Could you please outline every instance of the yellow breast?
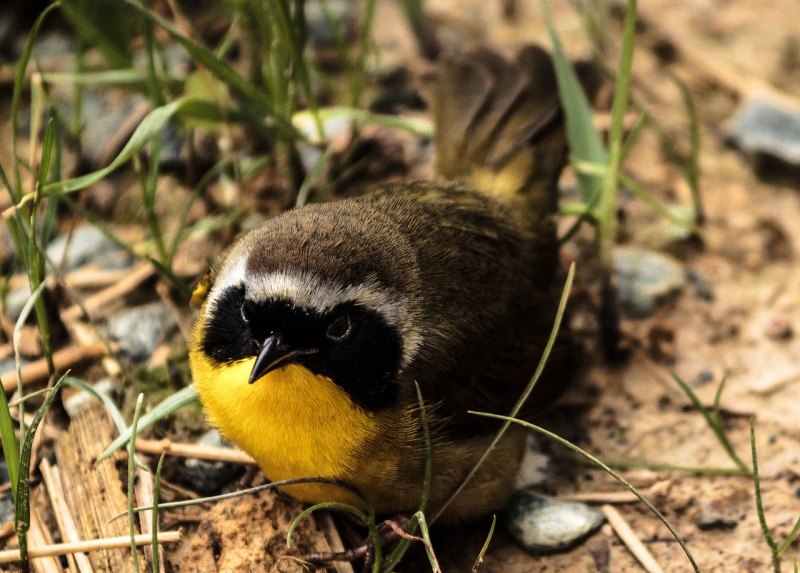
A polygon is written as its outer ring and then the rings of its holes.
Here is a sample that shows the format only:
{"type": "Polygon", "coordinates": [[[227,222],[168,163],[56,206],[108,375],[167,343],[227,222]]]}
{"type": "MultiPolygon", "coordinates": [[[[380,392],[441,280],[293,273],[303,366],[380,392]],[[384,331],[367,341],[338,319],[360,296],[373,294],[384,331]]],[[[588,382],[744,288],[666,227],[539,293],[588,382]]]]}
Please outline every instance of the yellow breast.
{"type": "MultiPolygon", "coordinates": [[[[219,366],[212,363],[201,349],[198,342],[201,338],[196,331],[190,354],[190,362],[194,380],[210,422],[219,428],[223,436],[236,444],[256,460],[267,477],[274,481],[305,477],[327,477],[357,483],[363,446],[378,430],[378,423],[373,415],[355,406],[345,392],[328,378],[316,375],[304,367],[292,364],[270,373],[251,385],[247,380],[256,358],[219,366]]],[[[306,502],[335,501],[355,503],[356,499],[345,490],[333,486],[310,484],[286,488],[287,493],[306,502]]]]}

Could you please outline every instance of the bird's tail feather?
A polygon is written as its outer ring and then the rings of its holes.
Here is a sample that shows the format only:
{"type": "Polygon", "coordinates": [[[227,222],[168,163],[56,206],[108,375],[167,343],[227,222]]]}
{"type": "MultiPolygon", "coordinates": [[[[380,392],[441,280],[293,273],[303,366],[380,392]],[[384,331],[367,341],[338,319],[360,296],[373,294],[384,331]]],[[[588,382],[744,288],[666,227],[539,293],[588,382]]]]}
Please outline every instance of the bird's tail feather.
{"type": "Polygon", "coordinates": [[[509,61],[489,49],[481,49],[444,63],[432,87],[430,98],[436,128],[437,174],[447,179],[463,180],[471,186],[524,209],[534,220],[553,217],[557,206],[556,184],[566,158],[567,148],[556,78],[551,58],[542,48],[531,45],[521,49],[514,61],[509,61]]]}

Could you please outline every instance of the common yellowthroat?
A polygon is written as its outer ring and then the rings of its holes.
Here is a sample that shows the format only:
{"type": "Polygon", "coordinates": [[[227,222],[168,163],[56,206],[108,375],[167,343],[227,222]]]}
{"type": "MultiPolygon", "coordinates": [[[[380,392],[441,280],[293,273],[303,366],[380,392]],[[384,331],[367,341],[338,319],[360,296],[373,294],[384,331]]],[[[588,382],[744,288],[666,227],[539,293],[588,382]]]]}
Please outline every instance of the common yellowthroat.
{"type": "MultiPolygon", "coordinates": [[[[257,461],[265,475],[272,480],[320,476],[351,484],[379,513],[415,511],[420,501],[426,457],[415,383],[419,384],[430,419],[432,474],[429,508],[440,507],[474,465],[494,435],[498,426],[467,414],[468,409],[507,413],[532,375],[551,328],[556,307],[551,288],[558,261],[555,231],[556,185],[567,152],[555,76],[549,54],[530,45],[512,63],[485,49],[444,65],[433,87],[431,106],[436,124],[437,180],[404,182],[382,186],[363,196],[290,210],[243,236],[224,253],[194,293],[200,308],[189,349],[192,373],[210,422],[257,461]]],[[[450,520],[466,520],[497,509],[510,495],[524,446],[523,433],[511,428],[482,469],[444,514],[450,520]]],[[[347,489],[320,483],[290,486],[285,491],[305,502],[337,501],[359,502],[347,489]]],[[[559,379],[553,375],[533,404],[558,391],[559,379]]]]}

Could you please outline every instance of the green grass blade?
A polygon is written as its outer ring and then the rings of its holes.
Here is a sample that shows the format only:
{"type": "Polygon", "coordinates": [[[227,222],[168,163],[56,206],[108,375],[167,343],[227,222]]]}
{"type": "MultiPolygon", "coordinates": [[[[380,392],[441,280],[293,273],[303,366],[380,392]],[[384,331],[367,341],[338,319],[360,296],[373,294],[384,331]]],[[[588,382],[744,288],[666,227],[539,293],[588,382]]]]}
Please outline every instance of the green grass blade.
{"type": "Polygon", "coordinates": [[[128,161],[151,140],[159,135],[167,123],[179,113],[206,112],[210,102],[197,98],[182,98],[150,111],[137,127],[126,144],[120,152],[107,167],[82,176],[46,185],[43,190],[43,194],[65,194],[80,190],[98,182],[128,161]]]}
{"type": "MultiPolygon", "coordinates": [[[[737,467],[741,469],[747,475],[751,475],[750,469],[737,454],[724,429],[721,420],[708,410],[691,388],[674,372],[671,375],[691,401],[695,407],[703,416],[727,454],[737,467]]],[[[722,391],[718,389],[715,399],[715,407],[718,407],[718,402],[722,391]]],[[[720,382],[723,386],[725,381],[720,382]]]]}
{"type": "Polygon", "coordinates": [[[159,521],[159,511],[161,475],[166,452],[162,452],[157,465],[154,481],[153,504],[151,527],[152,538],[151,536],[152,563],[153,573],[160,573],[159,545],[158,543],[159,521]]]}
{"type": "Polygon", "coordinates": [[[128,520],[130,539],[130,545],[133,568],[136,573],[140,573],[140,566],[137,546],[135,538],[136,534],[135,517],[135,471],[136,467],[135,462],[135,438],[138,433],[138,423],[144,398],[144,394],[140,393],[137,398],[131,428],[133,438],[128,443],[127,485],[128,520]]]}
{"type": "Polygon", "coordinates": [[[313,505],[301,512],[292,522],[288,531],[286,543],[287,547],[291,547],[291,542],[294,532],[301,522],[313,513],[319,510],[334,510],[349,513],[357,518],[362,524],[366,525],[369,521],[368,515],[354,506],[348,504],[337,502],[324,502],[313,505]]]}
{"type": "MultiPolygon", "coordinates": [[[[592,110],[578,78],[567,57],[553,25],[547,0],[540,0],[541,9],[553,49],[553,60],[566,123],[567,134],[573,159],[606,166],[607,157],[600,135],[594,125],[592,110]]],[[[594,194],[595,190],[602,186],[602,178],[587,174],[578,174],[583,201],[588,201],[594,194]]]]}
{"type": "Polygon", "coordinates": [[[60,6],[60,2],[56,1],[43,10],[36,20],[29,35],[21,56],[17,64],[14,86],[12,94],[11,113],[11,146],[13,166],[13,188],[8,189],[12,192],[12,200],[15,204],[22,197],[22,189],[17,144],[18,123],[21,112],[21,104],[27,66],[30,60],[35,40],[43,22],[50,13],[60,6]]]}
{"type": "Polygon", "coordinates": [[[674,527],[660,511],[638,490],[617,472],[596,457],[561,437],[541,427],[528,422],[510,417],[483,412],[471,411],[469,413],[479,416],[497,419],[515,423],[544,435],[556,441],[601,468],[623,485],[650,509],[672,534],[683,550],[691,564],[695,572],[699,573],[700,571],[684,540],[674,527]]]}
{"type": "Polygon", "coordinates": [[[62,7],[62,12],[66,18],[74,27],[79,37],[97,47],[111,67],[119,68],[130,66],[131,62],[130,47],[134,29],[117,3],[111,2],[101,2],[102,10],[92,9],[100,6],[95,2],[90,3],[73,0],[66,0],[62,7]]]}
{"type": "Polygon", "coordinates": [[[15,529],[18,537],[20,556],[23,563],[27,563],[27,533],[30,526],[30,500],[29,496],[30,474],[33,442],[37,429],[61,387],[68,373],[61,376],[45,399],[35,415],[24,438],[22,452],[20,459],[20,468],[15,495],[15,529]]]}
{"type": "Polygon", "coordinates": [[[650,207],[660,215],[675,224],[681,227],[691,228],[694,227],[694,217],[685,218],[678,215],[664,205],[636,181],[631,177],[623,173],[619,173],[619,181],[644,203],[650,207]]]}
{"type": "MultiPolygon", "coordinates": [[[[195,402],[199,399],[197,392],[194,385],[189,385],[173,394],[158,404],[149,412],[143,415],[138,422],[139,431],[143,431],[153,425],[166,416],[185,406],[195,402]]],[[[96,464],[101,462],[107,458],[120,448],[129,442],[131,434],[131,429],[127,427],[106,449],[97,459],[96,464]]]]}
{"type": "Polygon", "coordinates": [[[353,108],[359,108],[365,84],[366,62],[372,40],[372,34],[377,1],[375,0],[366,0],[364,8],[364,15],[359,44],[359,50],[357,58],[353,68],[351,79],[351,86],[350,103],[353,108]]]}
{"type": "Polygon", "coordinates": [[[671,79],[675,82],[679,89],[689,118],[690,126],[690,148],[688,162],[684,169],[685,176],[691,192],[697,226],[702,226],[706,219],[700,186],[700,171],[699,160],[701,148],[701,135],[699,115],[691,93],[683,80],[674,74],[670,74],[671,79]]]}
{"type": "MultiPolygon", "coordinates": [[[[21,310],[13,330],[12,337],[17,378],[17,389],[20,397],[24,396],[23,378],[21,372],[22,363],[19,348],[22,329],[30,314],[40,301],[40,297],[47,283],[41,282],[27,299],[21,310]]],[[[22,440],[25,435],[25,427],[24,416],[19,416],[19,434],[22,440]]],[[[22,448],[22,442],[19,447],[22,448]]]]}
{"type": "Polygon", "coordinates": [[[10,414],[8,402],[4,390],[0,390],[0,440],[2,444],[4,459],[6,463],[10,482],[12,489],[12,495],[16,496],[17,483],[19,474],[19,447],[14,428],[14,424],[10,414]]]}
{"type": "Polygon", "coordinates": [[[184,47],[192,56],[196,60],[227,86],[246,111],[251,110],[254,117],[263,116],[268,116],[273,120],[275,127],[291,137],[295,137],[296,133],[291,124],[276,112],[268,100],[246,79],[240,75],[230,66],[215,55],[213,51],[193,41],[185,36],[167,20],[141,4],[136,0],[121,0],[130,8],[151,22],[165,30],[173,39],[184,47]]]}
{"type": "Polygon", "coordinates": [[[442,569],[437,560],[430,537],[429,528],[424,513],[420,512],[415,512],[414,517],[418,522],[425,548],[431,567],[432,573],[442,573],[442,569]]]}
{"type": "MultiPolygon", "coordinates": [[[[137,89],[144,89],[148,81],[148,74],[136,68],[126,68],[110,70],[78,72],[44,72],[41,76],[43,82],[48,84],[57,85],[88,86],[131,87],[137,89]]],[[[175,76],[158,76],[158,88],[166,86],[173,88],[177,88],[183,85],[185,79],[175,76]]]]}
{"type": "Polygon", "coordinates": [[[477,573],[483,561],[486,552],[492,540],[496,524],[496,515],[493,515],[491,525],[485,541],[473,565],[472,569],[472,573],[477,573]]]}
{"type": "Polygon", "coordinates": [[[800,518],[798,518],[795,523],[790,532],[784,541],[778,549],[778,557],[781,557],[789,548],[800,532],[800,518]]]}
{"type": "Polygon", "coordinates": [[[633,55],[636,18],[636,0],[628,0],[623,27],[623,38],[612,107],[612,120],[609,135],[609,154],[607,168],[603,182],[603,191],[598,208],[598,250],[601,263],[607,270],[613,268],[612,251],[615,238],[617,189],[622,160],[624,115],[629,102],[630,82],[633,55]]]}
{"type": "Polygon", "coordinates": [[[638,140],[642,130],[647,123],[648,117],[646,113],[642,112],[624,142],[620,151],[620,164],[624,164],[630,153],[638,140]]]}
{"type": "Polygon", "coordinates": [[[77,378],[71,377],[65,377],[65,384],[88,393],[101,401],[108,410],[108,412],[118,431],[123,431],[128,427],[121,413],[114,402],[109,396],[83,381],[77,378]]]}
{"type": "Polygon", "coordinates": [[[762,498],[760,481],[754,424],[753,417],[750,420],[750,435],[752,463],[752,477],[754,489],[757,513],[763,537],[770,549],[772,556],[774,565],[779,563],[779,549],[775,540],[769,529],[766,519],[762,498]]]}

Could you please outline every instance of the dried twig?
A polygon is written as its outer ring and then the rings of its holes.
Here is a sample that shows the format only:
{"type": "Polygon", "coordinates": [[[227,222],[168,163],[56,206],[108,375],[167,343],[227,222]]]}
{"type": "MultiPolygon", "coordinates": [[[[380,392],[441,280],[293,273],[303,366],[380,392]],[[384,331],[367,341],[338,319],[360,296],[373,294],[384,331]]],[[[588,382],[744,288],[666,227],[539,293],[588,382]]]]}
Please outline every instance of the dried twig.
{"type": "Polygon", "coordinates": [[[61,312],[61,319],[65,322],[73,321],[79,318],[85,313],[92,315],[97,315],[101,313],[103,308],[118,300],[135,289],[146,280],[155,274],[155,267],[147,263],[143,263],[128,272],[122,280],[84,299],[81,304],[75,304],[61,312]]]}
{"type": "Polygon", "coordinates": [[[169,289],[166,284],[160,282],[156,286],[156,291],[165,307],[175,321],[183,337],[187,341],[191,339],[191,335],[193,320],[177,306],[170,296],[169,289]]]}
{"type": "Polygon", "coordinates": [[[140,452],[159,455],[163,452],[173,456],[243,464],[256,464],[255,460],[240,450],[183,443],[176,443],[168,439],[152,440],[137,438],[135,444],[136,450],[140,452]]]}
{"type": "MultiPolygon", "coordinates": [[[[153,474],[144,471],[140,468],[136,468],[136,474],[137,478],[135,483],[136,501],[140,505],[152,507],[154,502],[154,491],[153,474]]],[[[152,519],[153,509],[141,511],[138,516],[140,529],[143,533],[152,535],[152,519]]],[[[165,571],[163,550],[158,552],[159,566],[159,571],[165,571]]],[[[150,570],[155,570],[152,563],[152,553],[144,551],[144,554],[147,561],[150,565],[150,570]]]]}
{"type": "MultiPolygon", "coordinates": [[[[28,547],[29,558],[39,558],[51,556],[63,555],[80,552],[88,552],[113,549],[124,549],[130,547],[130,535],[107,538],[71,543],[66,543],[28,547]]],[[[181,538],[181,531],[171,531],[169,532],[160,532],[158,536],[158,544],[179,542],[181,538]]],[[[0,563],[8,563],[20,560],[19,551],[15,549],[0,551],[0,563]]],[[[150,534],[140,534],[135,536],[136,546],[143,546],[150,545],[152,539],[150,534]]]]}
{"type": "MultiPolygon", "coordinates": [[[[95,343],[87,345],[73,345],[53,353],[53,361],[56,371],[63,371],[70,368],[84,361],[95,359],[104,356],[107,352],[107,346],[101,343],[95,343]]],[[[45,380],[49,377],[47,361],[45,357],[21,366],[22,384],[26,385],[45,380]]],[[[4,391],[9,392],[17,389],[17,371],[11,371],[1,374],[0,378],[4,391]]]]}
{"type": "Polygon", "coordinates": [[[557,499],[568,501],[573,501],[587,503],[596,503],[613,504],[634,503],[640,501],[633,493],[627,491],[605,492],[590,492],[559,495],[557,499]]]}
{"type": "MultiPolygon", "coordinates": [[[[87,266],[79,268],[68,273],[61,277],[62,283],[68,288],[80,288],[85,289],[104,288],[119,282],[131,273],[130,269],[103,269],[91,266],[87,266]]],[[[25,287],[30,283],[27,274],[15,274],[9,280],[9,290],[14,290],[25,287]]]]}
{"type": "Polygon", "coordinates": [[[633,555],[648,573],[664,573],[663,569],[659,566],[650,552],[636,535],[632,529],[617,509],[610,505],[605,505],[600,508],[606,517],[609,523],[619,537],[633,555]]]}
{"type": "MultiPolygon", "coordinates": [[[[62,539],[71,543],[80,542],[80,535],[72,514],[64,498],[63,486],[61,482],[60,474],[57,467],[52,467],[45,457],[39,466],[62,539]]],[[[86,554],[81,551],[67,556],[71,571],[77,570],[81,573],[93,573],[93,568],[86,554]]]]}
{"type": "MultiPolygon", "coordinates": [[[[29,545],[28,552],[29,557],[33,557],[30,551],[30,546],[45,546],[52,543],[52,537],[36,507],[32,506],[30,516],[30,528],[28,532],[28,541],[29,545]]],[[[60,561],[52,556],[44,556],[45,558],[32,563],[32,569],[37,573],[64,573],[64,569],[61,565],[60,561]]],[[[17,555],[16,560],[19,559],[19,550],[11,550],[17,555]]]]}

